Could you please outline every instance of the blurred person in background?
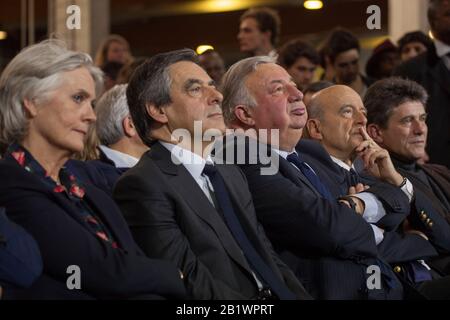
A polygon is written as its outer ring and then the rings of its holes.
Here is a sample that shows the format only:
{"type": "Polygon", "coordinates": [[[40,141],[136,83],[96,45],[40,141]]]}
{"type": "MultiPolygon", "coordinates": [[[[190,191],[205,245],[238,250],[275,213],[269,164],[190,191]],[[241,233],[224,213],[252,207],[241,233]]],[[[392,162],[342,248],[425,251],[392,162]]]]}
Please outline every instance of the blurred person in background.
{"type": "Polygon", "coordinates": [[[260,7],[258,8],[250,8],[241,15],[239,31],[237,38],[239,42],[240,51],[248,54],[252,56],[267,55],[276,58],[277,54],[275,49],[280,35],[281,25],[281,20],[279,14],[273,9],[266,7],[260,7]]]}
{"type": "Polygon", "coordinates": [[[299,89],[303,92],[308,85],[312,83],[316,69],[319,64],[320,60],[319,54],[317,52],[312,46],[300,39],[294,39],[281,47],[279,51],[278,62],[286,69],[293,79],[299,89]]]}
{"type": "Polygon", "coordinates": [[[427,35],[421,31],[412,31],[414,32],[409,32],[402,36],[397,42],[400,54],[401,61],[403,62],[413,58],[428,50],[428,48],[432,47],[433,43],[431,39],[427,35]]]}
{"type": "Polygon", "coordinates": [[[103,66],[106,62],[117,62],[123,64],[125,64],[132,60],[132,56],[129,44],[127,40],[123,37],[115,34],[112,34],[107,37],[102,42],[97,50],[95,58],[95,65],[99,67],[103,66]]]}

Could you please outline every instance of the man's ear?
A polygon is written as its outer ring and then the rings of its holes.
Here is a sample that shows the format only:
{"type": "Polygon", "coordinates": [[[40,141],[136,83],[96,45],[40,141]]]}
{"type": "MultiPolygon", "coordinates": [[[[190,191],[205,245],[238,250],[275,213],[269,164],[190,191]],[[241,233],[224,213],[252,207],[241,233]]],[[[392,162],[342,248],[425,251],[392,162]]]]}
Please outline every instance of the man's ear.
{"type": "Polygon", "coordinates": [[[25,109],[27,116],[28,114],[30,118],[34,118],[37,114],[37,107],[34,101],[25,98],[23,102],[23,105],[25,109]]]}
{"type": "Polygon", "coordinates": [[[382,144],[383,142],[383,136],[382,131],[378,125],[374,124],[369,124],[367,127],[367,132],[372,139],[378,144],[382,144]]]}
{"type": "Polygon", "coordinates": [[[234,114],[237,119],[244,124],[250,127],[252,127],[256,124],[253,118],[253,108],[249,107],[245,105],[237,105],[234,109],[234,114]]]}
{"type": "Polygon", "coordinates": [[[128,137],[132,137],[136,135],[137,133],[137,132],[131,117],[132,116],[128,115],[122,120],[122,124],[123,130],[126,136],[128,137]]]}
{"type": "Polygon", "coordinates": [[[306,125],[306,127],[308,131],[308,133],[311,139],[321,141],[323,138],[321,131],[320,120],[316,119],[308,119],[306,125]]]}
{"type": "Polygon", "coordinates": [[[146,109],[149,116],[156,121],[160,123],[164,124],[168,122],[168,119],[164,109],[165,108],[159,107],[154,104],[147,103],[146,105],[146,109]]]}

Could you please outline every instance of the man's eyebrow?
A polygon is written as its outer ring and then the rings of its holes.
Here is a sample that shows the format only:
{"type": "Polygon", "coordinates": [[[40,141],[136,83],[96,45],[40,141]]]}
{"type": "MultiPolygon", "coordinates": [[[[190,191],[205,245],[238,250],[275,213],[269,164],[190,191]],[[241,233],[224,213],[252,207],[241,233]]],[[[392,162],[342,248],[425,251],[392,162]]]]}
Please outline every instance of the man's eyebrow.
{"type": "Polygon", "coordinates": [[[349,107],[353,109],[354,109],[354,106],[351,104],[346,104],[342,105],[339,109],[339,113],[340,112],[349,107]]]}
{"type": "MultiPolygon", "coordinates": [[[[184,84],[185,89],[189,89],[193,84],[198,84],[202,85],[205,83],[201,80],[197,79],[189,79],[185,82],[185,86],[184,84]]],[[[215,86],[216,85],[215,81],[211,79],[212,80],[208,81],[207,85],[211,86],[215,86]]]]}
{"type": "Polygon", "coordinates": [[[276,84],[274,83],[279,84],[277,83],[281,84],[284,84],[282,80],[276,79],[271,81],[270,80],[270,84],[276,84]]]}
{"type": "Polygon", "coordinates": [[[203,81],[202,81],[198,79],[193,79],[191,78],[186,81],[184,86],[186,90],[187,89],[189,88],[194,84],[203,84],[203,81]]]}
{"type": "Polygon", "coordinates": [[[400,121],[403,121],[409,118],[414,118],[414,115],[413,114],[410,114],[406,115],[404,117],[400,118],[400,121]]]}

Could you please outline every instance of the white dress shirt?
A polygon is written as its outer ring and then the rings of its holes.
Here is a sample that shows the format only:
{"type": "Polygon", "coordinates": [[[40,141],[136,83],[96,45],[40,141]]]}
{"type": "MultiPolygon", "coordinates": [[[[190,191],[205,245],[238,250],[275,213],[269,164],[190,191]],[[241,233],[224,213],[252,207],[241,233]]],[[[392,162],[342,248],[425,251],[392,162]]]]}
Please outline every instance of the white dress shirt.
{"type": "MultiPolygon", "coordinates": [[[[369,222],[370,226],[372,227],[375,239],[377,245],[382,242],[384,238],[383,233],[381,229],[375,225],[374,225],[369,222]]],[[[292,153],[296,153],[295,149],[290,152],[285,151],[276,149],[272,149],[276,152],[282,157],[287,160],[287,156],[292,153]]],[[[305,162],[306,165],[317,175],[313,169],[305,162]]],[[[365,213],[368,209],[366,204],[364,213],[363,215],[363,219],[365,213]]],[[[295,166],[295,165],[291,163],[291,165],[295,167],[298,171],[300,169],[295,166]]],[[[363,199],[359,198],[363,201],[365,200],[363,199]]]]}
{"type": "Polygon", "coordinates": [[[160,142],[167,150],[171,152],[172,160],[178,160],[176,164],[182,164],[194,179],[206,196],[210,202],[214,205],[214,202],[210,191],[215,191],[208,177],[202,174],[204,168],[206,163],[214,165],[212,158],[210,155],[205,159],[189,150],[185,149],[173,144],[160,141],[160,142]]]}
{"type": "MultiPolygon", "coordinates": [[[[165,142],[159,141],[167,150],[171,152],[172,160],[177,164],[182,164],[194,179],[206,196],[213,206],[215,207],[211,192],[214,192],[214,189],[207,175],[202,174],[204,168],[206,164],[214,165],[214,161],[210,155],[205,159],[189,150],[185,149],[173,144],[165,142]]],[[[260,290],[264,287],[261,282],[253,271],[252,272],[253,276],[257,285],[260,290]]],[[[242,255],[243,253],[241,249],[242,255]]]]}
{"type": "Polygon", "coordinates": [[[99,147],[110,160],[114,162],[115,166],[118,168],[130,168],[136,165],[139,160],[139,159],[134,157],[130,155],[110,148],[104,145],[100,145],[99,147]]]}

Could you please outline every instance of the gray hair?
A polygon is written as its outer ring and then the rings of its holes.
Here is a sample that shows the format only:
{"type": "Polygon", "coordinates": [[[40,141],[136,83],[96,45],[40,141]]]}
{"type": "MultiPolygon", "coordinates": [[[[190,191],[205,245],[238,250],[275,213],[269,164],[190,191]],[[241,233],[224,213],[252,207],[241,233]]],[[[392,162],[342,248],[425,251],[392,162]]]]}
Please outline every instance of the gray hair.
{"type": "Polygon", "coordinates": [[[108,146],[116,143],[125,136],[123,125],[124,118],[130,114],[128,106],[126,96],[127,84],[117,85],[104,93],[97,103],[95,109],[97,118],[96,127],[97,135],[101,143],[108,146]]]}
{"type": "Polygon", "coordinates": [[[397,77],[392,77],[380,80],[371,85],[364,96],[363,103],[367,110],[367,116],[368,124],[374,124],[378,125],[382,128],[387,128],[389,119],[395,108],[406,102],[420,102],[425,107],[428,99],[428,95],[425,89],[421,85],[414,81],[397,77]]]}
{"type": "Polygon", "coordinates": [[[221,91],[224,97],[222,104],[223,115],[225,122],[227,125],[236,120],[234,109],[237,105],[246,105],[250,107],[256,107],[256,101],[249,91],[245,84],[247,77],[256,70],[257,66],[261,64],[275,63],[274,59],[268,56],[256,56],[241,60],[232,65],[225,74],[222,81],[221,91]]]}
{"type": "Polygon", "coordinates": [[[81,67],[85,67],[89,72],[94,80],[96,87],[96,92],[98,96],[103,89],[103,78],[101,70],[93,65],[91,57],[87,54],[68,50],[62,41],[54,39],[50,39],[23,49],[7,66],[0,77],[0,142],[3,146],[19,141],[24,138],[28,129],[28,121],[23,104],[25,99],[33,100],[43,102],[48,99],[51,92],[60,87],[63,80],[62,73],[74,70],[81,67]]]}
{"type": "Polygon", "coordinates": [[[154,104],[157,108],[167,105],[171,103],[170,90],[172,82],[169,72],[169,67],[177,62],[188,61],[198,64],[198,58],[194,51],[190,49],[182,49],[174,51],[158,54],[154,56],[136,69],[131,78],[126,93],[130,112],[133,122],[140,137],[147,146],[151,146],[154,142],[150,135],[151,127],[154,121],[147,113],[147,104],[154,104]]]}

